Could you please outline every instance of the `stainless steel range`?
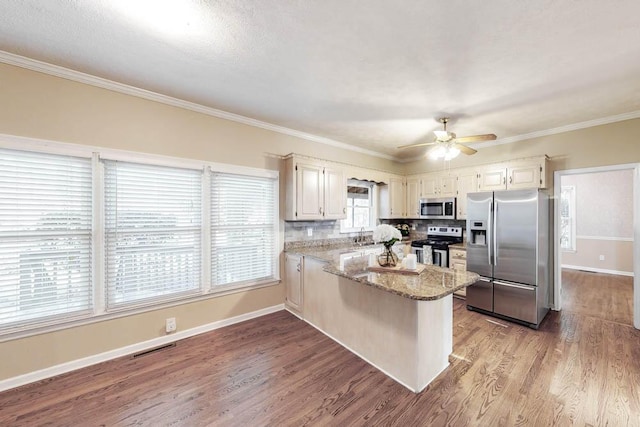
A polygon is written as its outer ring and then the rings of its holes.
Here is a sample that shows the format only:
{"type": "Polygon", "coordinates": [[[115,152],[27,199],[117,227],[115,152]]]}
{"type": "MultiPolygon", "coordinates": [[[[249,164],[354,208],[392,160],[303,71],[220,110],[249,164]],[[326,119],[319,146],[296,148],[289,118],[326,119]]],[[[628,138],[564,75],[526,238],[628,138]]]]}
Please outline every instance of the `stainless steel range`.
{"type": "Polygon", "coordinates": [[[435,226],[429,226],[427,230],[427,239],[414,241],[411,243],[412,249],[412,253],[416,254],[418,263],[434,264],[441,267],[448,268],[448,245],[459,243],[463,242],[462,233],[463,227],[435,226]]]}

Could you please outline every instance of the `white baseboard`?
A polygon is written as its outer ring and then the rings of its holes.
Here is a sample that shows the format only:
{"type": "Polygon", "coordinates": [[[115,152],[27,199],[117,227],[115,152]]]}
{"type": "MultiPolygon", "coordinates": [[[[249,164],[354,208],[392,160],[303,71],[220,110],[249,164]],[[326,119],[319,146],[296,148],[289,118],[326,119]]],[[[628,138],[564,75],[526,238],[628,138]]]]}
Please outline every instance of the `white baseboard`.
{"type": "Polygon", "coordinates": [[[273,306],[214,322],[179,332],[108,351],[106,352],[67,362],[29,373],[10,378],[0,381],[0,392],[59,375],[75,370],[89,366],[171,343],[187,338],[231,325],[279,311],[284,310],[284,304],[280,304],[273,306]]]}
{"type": "Polygon", "coordinates": [[[562,264],[560,268],[566,269],[587,271],[591,272],[609,274],[626,276],[631,277],[635,276],[633,272],[613,270],[596,268],[583,266],[579,266],[562,264]]]}

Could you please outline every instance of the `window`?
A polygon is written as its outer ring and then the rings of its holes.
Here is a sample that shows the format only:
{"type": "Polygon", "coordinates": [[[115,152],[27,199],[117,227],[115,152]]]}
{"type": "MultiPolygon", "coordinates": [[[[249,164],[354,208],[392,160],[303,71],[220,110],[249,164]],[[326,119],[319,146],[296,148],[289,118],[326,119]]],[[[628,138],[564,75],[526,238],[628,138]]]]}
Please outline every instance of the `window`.
{"type": "Polygon", "coordinates": [[[113,150],[98,153],[86,147],[21,139],[17,142],[0,138],[0,336],[18,336],[101,317],[106,314],[148,310],[187,299],[204,298],[218,293],[275,283],[279,277],[278,172],[113,150]]]}
{"type": "Polygon", "coordinates": [[[0,332],[12,332],[30,327],[35,327],[69,318],[87,316],[92,310],[91,252],[92,238],[92,170],[91,159],[4,149],[0,149],[0,332]]]}
{"type": "Polygon", "coordinates": [[[253,281],[272,280],[276,277],[276,264],[277,256],[275,248],[277,221],[277,200],[276,185],[277,181],[273,178],[222,173],[213,173],[211,180],[211,245],[212,285],[216,287],[253,281]]]}
{"type": "Polygon", "coordinates": [[[565,251],[576,251],[576,215],[575,190],[575,186],[562,186],[561,189],[560,212],[560,235],[561,249],[565,251]]]}
{"type": "Polygon", "coordinates": [[[199,292],[201,281],[201,244],[202,222],[201,213],[202,171],[115,161],[105,161],[105,192],[106,306],[107,310],[119,307],[152,303],[199,292]]]}
{"type": "Polygon", "coordinates": [[[374,184],[365,181],[349,180],[347,188],[347,219],[341,220],[340,227],[342,232],[348,232],[359,231],[364,228],[366,230],[373,230],[375,218],[374,207],[374,184]]]}

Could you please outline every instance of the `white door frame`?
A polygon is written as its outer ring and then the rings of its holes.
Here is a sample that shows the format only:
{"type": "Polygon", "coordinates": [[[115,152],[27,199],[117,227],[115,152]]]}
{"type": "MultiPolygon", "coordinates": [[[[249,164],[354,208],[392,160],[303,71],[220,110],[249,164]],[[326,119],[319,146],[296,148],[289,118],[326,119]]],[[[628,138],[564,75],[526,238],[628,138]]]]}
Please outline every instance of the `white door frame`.
{"type": "Polygon", "coordinates": [[[561,192],[561,176],[570,175],[633,169],[633,236],[634,240],[633,249],[633,267],[634,271],[633,288],[633,321],[635,329],[640,329],[640,163],[627,164],[557,171],[554,172],[554,246],[554,296],[551,308],[557,311],[561,310],[562,305],[561,296],[561,269],[560,230],[559,231],[560,217],[559,200],[561,192]]]}

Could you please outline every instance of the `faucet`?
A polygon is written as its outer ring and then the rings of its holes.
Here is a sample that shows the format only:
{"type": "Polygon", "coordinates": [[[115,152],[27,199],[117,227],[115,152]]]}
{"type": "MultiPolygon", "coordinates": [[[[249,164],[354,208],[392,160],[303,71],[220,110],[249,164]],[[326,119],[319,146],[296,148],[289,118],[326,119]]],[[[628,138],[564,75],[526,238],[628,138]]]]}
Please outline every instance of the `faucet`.
{"type": "Polygon", "coordinates": [[[363,246],[365,242],[364,227],[362,227],[358,233],[358,235],[356,238],[356,243],[361,246],[362,244],[363,246]]]}

